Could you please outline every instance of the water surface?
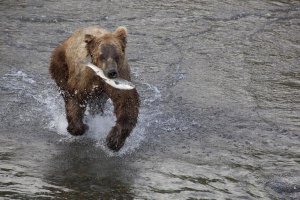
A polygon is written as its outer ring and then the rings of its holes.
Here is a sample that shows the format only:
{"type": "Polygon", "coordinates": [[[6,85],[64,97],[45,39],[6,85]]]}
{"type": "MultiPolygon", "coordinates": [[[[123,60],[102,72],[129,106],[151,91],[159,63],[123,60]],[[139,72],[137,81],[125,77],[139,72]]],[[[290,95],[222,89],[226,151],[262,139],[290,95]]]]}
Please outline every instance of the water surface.
{"type": "Polygon", "coordinates": [[[215,1],[114,1],[29,1],[0,1],[1,20],[0,101],[0,196],[4,199],[232,199],[300,199],[300,194],[300,45],[300,1],[243,0],[215,1]],[[119,25],[127,26],[129,33],[127,53],[133,73],[133,80],[137,87],[142,101],[139,123],[124,147],[118,154],[107,150],[104,142],[107,133],[114,122],[111,103],[107,104],[105,116],[85,117],[90,129],[83,137],[72,137],[67,132],[63,101],[48,73],[49,59],[52,50],[77,28],[97,24],[112,31],[119,25]]]}

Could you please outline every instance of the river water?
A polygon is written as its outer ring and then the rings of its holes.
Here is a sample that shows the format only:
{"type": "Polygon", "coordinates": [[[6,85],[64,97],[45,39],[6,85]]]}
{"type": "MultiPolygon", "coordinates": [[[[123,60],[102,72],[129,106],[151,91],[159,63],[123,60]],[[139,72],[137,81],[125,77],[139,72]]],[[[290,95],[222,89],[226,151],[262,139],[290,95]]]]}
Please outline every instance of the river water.
{"type": "Polygon", "coordinates": [[[240,0],[217,1],[213,0],[193,1],[176,0],[172,1],[123,0],[97,1],[40,1],[29,0],[11,1],[5,0],[0,2],[1,25],[0,96],[0,199],[216,199],[300,199],[300,1],[240,0]],[[120,152],[114,153],[107,149],[104,142],[107,132],[114,123],[111,102],[107,104],[104,116],[91,117],[88,113],[85,119],[91,129],[82,137],[73,137],[67,133],[63,101],[48,73],[49,59],[52,50],[77,28],[97,24],[112,31],[119,25],[127,26],[129,33],[127,53],[133,73],[133,80],[139,91],[142,103],[138,125],[120,152]]]}

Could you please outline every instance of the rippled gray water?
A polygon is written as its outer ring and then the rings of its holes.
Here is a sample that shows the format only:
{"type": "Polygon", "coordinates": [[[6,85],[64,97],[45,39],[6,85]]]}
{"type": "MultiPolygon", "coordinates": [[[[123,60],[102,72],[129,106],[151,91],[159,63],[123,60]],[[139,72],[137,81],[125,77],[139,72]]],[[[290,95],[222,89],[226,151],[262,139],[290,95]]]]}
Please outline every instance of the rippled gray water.
{"type": "Polygon", "coordinates": [[[300,199],[300,2],[283,0],[277,1],[266,0],[192,1],[128,1],[71,1],[4,1],[0,2],[1,19],[0,30],[1,65],[0,103],[0,198],[5,199],[233,199],[300,199]],[[113,31],[118,25],[126,25],[129,31],[128,55],[133,72],[133,79],[142,98],[142,105],[139,124],[120,153],[112,153],[104,145],[105,135],[115,121],[111,111],[111,104],[107,105],[106,116],[86,117],[87,122],[91,128],[87,134],[81,137],[72,137],[67,133],[63,102],[54,83],[48,76],[49,56],[54,47],[76,29],[91,25],[99,25],[113,31]]]}

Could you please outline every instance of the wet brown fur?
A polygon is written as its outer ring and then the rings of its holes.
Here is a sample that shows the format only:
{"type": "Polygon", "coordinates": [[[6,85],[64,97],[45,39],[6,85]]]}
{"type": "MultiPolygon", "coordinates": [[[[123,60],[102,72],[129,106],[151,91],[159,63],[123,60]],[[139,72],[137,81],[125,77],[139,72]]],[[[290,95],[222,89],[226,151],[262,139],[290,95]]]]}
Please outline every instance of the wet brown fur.
{"type": "Polygon", "coordinates": [[[116,58],[114,61],[117,65],[119,77],[130,81],[130,70],[125,53],[127,32],[125,28],[119,27],[115,32],[111,33],[98,27],[89,27],[84,29],[80,29],[76,31],[60,45],[53,50],[49,71],[52,77],[60,89],[65,102],[67,120],[68,122],[68,132],[74,135],[82,135],[88,129],[87,125],[83,123],[83,116],[88,103],[91,100],[99,103],[107,100],[107,97],[112,100],[114,107],[114,112],[117,118],[116,123],[107,136],[107,144],[110,149],[118,151],[123,146],[125,141],[137,123],[139,108],[139,96],[136,89],[130,90],[119,90],[108,85],[90,69],[83,64],[90,55],[92,59],[92,63],[102,68],[108,64],[101,61],[101,50],[100,45],[113,45],[116,49],[113,53],[116,58]]]}

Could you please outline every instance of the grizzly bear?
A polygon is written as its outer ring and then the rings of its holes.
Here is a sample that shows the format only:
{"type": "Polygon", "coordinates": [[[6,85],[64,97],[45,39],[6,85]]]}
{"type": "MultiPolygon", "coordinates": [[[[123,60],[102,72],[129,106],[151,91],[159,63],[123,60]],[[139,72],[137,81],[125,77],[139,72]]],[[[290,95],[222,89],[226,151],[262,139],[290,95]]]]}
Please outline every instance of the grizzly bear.
{"type": "Polygon", "coordinates": [[[108,98],[112,100],[116,117],[116,123],[110,131],[106,139],[107,145],[111,150],[118,151],[124,144],[126,139],[134,128],[137,122],[139,110],[139,96],[136,89],[128,90],[122,90],[114,88],[106,83],[89,68],[85,64],[89,59],[95,65],[103,70],[105,75],[111,79],[119,77],[128,81],[131,80],[129,67],[126,54],[127,30],[125,27],[118,27],[113,33],[99,27],[88,27],[76,31],[54,50],[51,57],[51,61],[49,70],[52,78],[54,79],[64,99],[65,104],[66,116],[68,123],[67,131],[74,136],[84,134],[88,127],[83,121],[85,111],[88,105],[93,113],[99,113],[103,112],[103,107],[108,98]]]}

